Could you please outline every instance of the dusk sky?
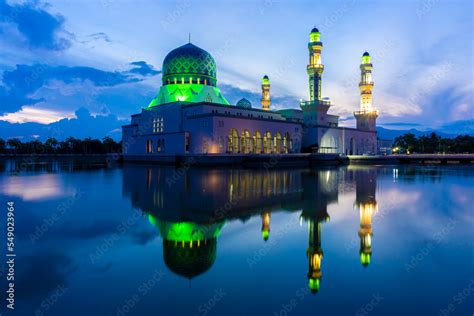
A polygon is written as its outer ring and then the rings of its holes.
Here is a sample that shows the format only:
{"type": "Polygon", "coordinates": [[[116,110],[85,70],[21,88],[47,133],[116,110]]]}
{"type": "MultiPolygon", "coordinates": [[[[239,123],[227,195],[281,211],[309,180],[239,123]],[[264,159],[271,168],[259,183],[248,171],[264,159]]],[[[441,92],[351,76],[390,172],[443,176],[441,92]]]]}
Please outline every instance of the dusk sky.
{"type": "Polygon", "coordinates": [[[212,54],[217,64],[218,85],[228,100],[233,104],[242,97],[248,98],[255,107],[260,107],[260,78],[266,74],[271,78],[272,109],[299,108],[298,99],[308,99],[308,85],[306,71],[308,60],[307,42],[310,30],[316,26],[320,31],[324,48],[322,56],[324,67],[322,95],[333,101],[330,113],[341,115],[342,125],[354,126],[352,112],[359,109],[360,56],[367,50],[372,55],[374,86],[374,106],[380,110],[379,125],[389,129],[431,128],[450,133],[474,133],[473,86],[473,4],[472,0],[314,1],[158,1],[93,0],[13,1],[0,0],[0,137],[54,137],[61,139],[72,135],[80,138],[90,136],[99,138],[108,135],[118,139],[121,134],[120,126],[128,123],[131,114],[137,113],[150,102],[160,87],[162,61],[169,51],[188,42],[188,34],[191,33],[191,42],[212,54]]]}

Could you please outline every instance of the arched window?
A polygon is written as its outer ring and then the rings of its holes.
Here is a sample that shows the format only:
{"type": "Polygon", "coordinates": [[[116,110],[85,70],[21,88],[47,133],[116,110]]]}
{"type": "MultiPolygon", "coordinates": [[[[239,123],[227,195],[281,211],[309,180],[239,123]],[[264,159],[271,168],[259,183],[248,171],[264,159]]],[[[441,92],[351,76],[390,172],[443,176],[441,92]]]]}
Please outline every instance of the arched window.
{"type": "Polygon", "coordinates": [[[162,151],[164,152],[166,150],[165,145],[165,139],[162,139],[162,145],[161,143],[162,147],[162,151]]]}
{"type": "Polygon", "coordinates": [[[227,151],[230,153],[238,153],[239,151],[239,135],[236,129],[232,128],[229,132],[228,137],[228,146],[227,151]]]}
{"type": "Polygon", "coordinates": [[[291,147],[291,142],[290,135],[287,131],[285,134],[285,136],[283,142],[283,149],[284,153],[288,153],[291,152],[292,148],[291,147]]]}
{"type": "Polygon", "coordinates": [[[243,130],[241,136],[241,152],[244,153],[250,153],[252,150],[252,145],[250,137],[250,132],[247,130],[243,130]]]}
{"type": "Polygon", "coordinates": [[[157,151],[158,153],[161,152],[162,149],[161,144],[161,139],[158,139],[157,144],[157,151]]]}
{"type": "Polygon", "coordinates": [[[263,141],[264,143],[264,153],[266,153],[267,154],[272,152],[272,137],[271,133],[267,131],[264,135],[263,141]]]}
{"type": "Polygon", "coordinates": [[[254,134],[253,139],[253,152],[256,153],[262,153],[262,137],[260,131],[256,131],[254,134]]]}
{"type": "Polygon", "coordinates": [[[274,152],[277,153],[281,153],[283,152],[282,141],[282,137],[280,133],[278,131],[275,135],[274,140],[274,152]]]}

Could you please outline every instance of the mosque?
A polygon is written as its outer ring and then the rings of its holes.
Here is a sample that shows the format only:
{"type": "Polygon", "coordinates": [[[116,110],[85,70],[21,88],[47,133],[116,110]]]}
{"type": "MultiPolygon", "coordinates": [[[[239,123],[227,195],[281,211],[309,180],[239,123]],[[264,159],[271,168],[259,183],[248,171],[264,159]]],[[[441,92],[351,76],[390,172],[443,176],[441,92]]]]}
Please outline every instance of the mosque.
{"type": "Polygon", "coordinates": [[[232,106],[217,87],[216,62],[209,53],[193,44],[189,43],[175,49],[168,53],[163,62],[162,84],[155,98],[139,113],[131,116],[131,123],[122,127],[123,135],[123,155],[125,160],[153,159],[160,156],[173,156],[189,154],[288,154],[305,152],[336,153],[349,155],[364,154],[375,154],[377,150],[376,120],[379,112],[372,106],[372,92],[373,86],[371,57],[366,51],[363,55],[360,67],[361,73],[360,88],[360,111],[354,112],[356,128],[339,127],[339,116],[327,113],[331,106],[330,99],[322,97],[322,76],[324,69],[321,57],[323,45],[318,28],[313,28],[310,34],[308,43],[309,59],[307,70],[309,81],[309,101],[300,101],[299,108],[276,110],[272,109],[269,77],[265,75],[262,80],[261,108],[254,107],[245,97],[232,106]]]}

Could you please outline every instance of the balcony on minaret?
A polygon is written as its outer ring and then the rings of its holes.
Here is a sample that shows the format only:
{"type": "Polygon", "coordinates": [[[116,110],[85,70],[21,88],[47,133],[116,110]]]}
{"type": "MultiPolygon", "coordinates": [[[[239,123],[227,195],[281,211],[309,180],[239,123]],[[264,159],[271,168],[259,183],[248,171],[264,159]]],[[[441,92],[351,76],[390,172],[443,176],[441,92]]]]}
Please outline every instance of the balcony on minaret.
{"type": "Polygon", "coordinates": [[[304,110],[313,110],[315,109],[322,112],[326,112],[328,111],[330,106],[331,106],[331,101],[322,99],[322,100],[302,101],[301,99],[300,103],[300,107],[304,110]]]}

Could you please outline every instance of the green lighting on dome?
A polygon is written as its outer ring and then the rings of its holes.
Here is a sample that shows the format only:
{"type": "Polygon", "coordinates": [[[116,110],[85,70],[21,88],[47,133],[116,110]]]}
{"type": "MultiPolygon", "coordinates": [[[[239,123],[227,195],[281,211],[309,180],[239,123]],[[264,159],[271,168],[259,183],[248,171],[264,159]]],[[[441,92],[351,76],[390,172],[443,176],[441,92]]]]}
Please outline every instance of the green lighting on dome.
{"type": "Polygon", "coordinates": [[[189,102],[193,103],[202,102],[206,102],[226,105],[230,104],[221,93],[218,87],[199,84],[188,84],[175,84],[163,85],[160,89],[156,97],[152,100],[148,106],[148,108],[164,104],[176,102],[189,102]]]}
{"type": "Polygon", "coordinates": [[[309,288],[313,291],[319,291],[320,287],[320,279],[318,278],[310,278],[309,281],[309,288]]]}
{"type": "Polygon", "coordinates": [[[268,76],[264,76],[262,79],[262,84],[264,85],[268,85],[270,84],[270,80],[269,80],[268,76]]]}
{"type": "Polygon", "coordinates": [[[150,214],[148,216],[149,222],[153,225],[158,228],[163,239],[170,241],[186,242],[210,239],[218,237],[220,234],[221,230],[225,223],[223,222],[208,224],[200,224],[192,222],[171,222],[160,220],[150,214]]]}
{"type": "Polygon", "coordinates": [[[269,231],[267,230],[263,230],[262,233],[262,237],[265,241],[268,240],[269,236],[269,231]]]}

